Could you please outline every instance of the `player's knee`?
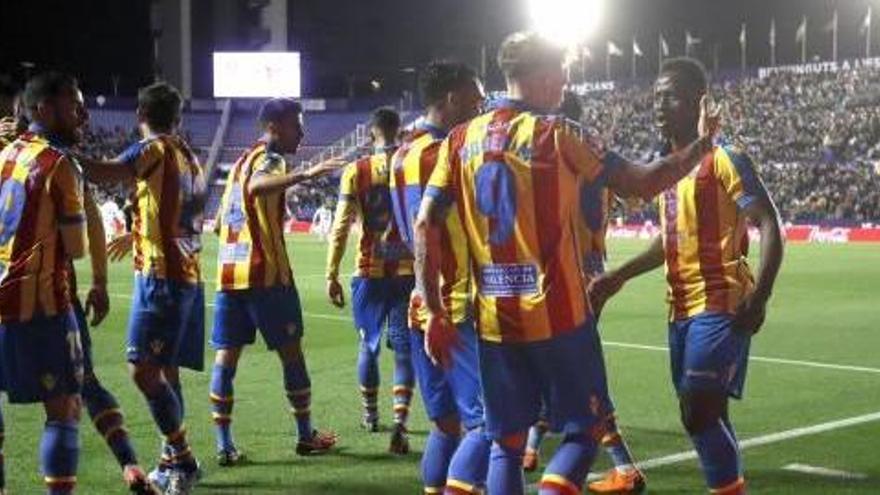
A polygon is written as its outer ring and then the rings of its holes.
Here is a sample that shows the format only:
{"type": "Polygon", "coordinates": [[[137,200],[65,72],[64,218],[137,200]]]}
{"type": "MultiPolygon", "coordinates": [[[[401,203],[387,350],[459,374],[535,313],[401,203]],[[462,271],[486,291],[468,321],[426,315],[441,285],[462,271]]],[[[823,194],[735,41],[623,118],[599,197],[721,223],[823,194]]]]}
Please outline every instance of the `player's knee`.
{"type": "Polygon", "coordinates": [[[521,453],[525,451],[527,439],[527,431],[508,434],[497,440],[497,443],[506,450],[521,453]]]}
{"type": "Polygon", "coordinates": [[[282,363],[286,365],[296,363],[304,359],[299,339],[284,344],[277,350],[282,363]]]}
{"type": "Polygon", "coordinates": [[[681,419],[682,424],[686,430],[691,435],[697,435],[718,424],[725,412],[727,399],[722,394],[708,393],[683,394],[679,400],[681,419]]]}
{"type": "Polygon", "coordinates": [[[81,398],[79,394],[72,394],[68,395],[64,395],[52,398],[46,401],[44,405],[47,420],[51,421],[78,422],[80,418],[82,406],[81,398]]]}
{"type": "Polygon", "coordinates": [[[447,435],[454,436],[459,436],[461,432],[461,423],[457,414],[451,414],[435,421],[435,425],[439,431],[447,435]]]}
{"type": "Polygon", "coordinates": [[[135,363],[130,366],[130,374],[134,382],[141,392],[149,396],[154,395],[158,392],[162,384],[162,372],[161,368],[155,365],[146,363],[135,363]]]}
{"type": "Polygon", "coordinates": [[[241,355],[242,348],[227,348],[225,349],[221,349],[216,352],[215,359],[215,364],[228,368],[235,368],[241,355]]]}

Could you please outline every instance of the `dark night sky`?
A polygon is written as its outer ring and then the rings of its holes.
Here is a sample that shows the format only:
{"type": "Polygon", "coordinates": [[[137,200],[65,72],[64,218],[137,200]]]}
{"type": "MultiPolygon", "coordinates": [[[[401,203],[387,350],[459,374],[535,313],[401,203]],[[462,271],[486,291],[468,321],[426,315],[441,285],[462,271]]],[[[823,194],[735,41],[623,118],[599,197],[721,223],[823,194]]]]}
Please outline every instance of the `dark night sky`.
{"type": "MultiPolygon", "coordinates": [[[[525,0],[289,0],[290,48],[304,52],[304,90],[307,96],[344,96],[350,74],[363,84],[374,77],[384,80],[390,92],[412,84],[399,69],[423,64],[435,57],[455,57],[477,65],[481,45],[487,44],[491,61],[496,47],[506,33],[527,26],[525,0]]],[[[852,58],[862,55],[865,41],[858,29],[868,4],[874,5],[874,53],[880,46],[880,0],[606,0],[605,14],[591,42],[597,60],[589,72],[598,79],[604,72],[605,40],[612,39],[628,53],[614,65],[620,77],[628,74],[631,37],[636,35],[645,54],[641,67],[643,73],[656,70],[658,32],[662,30],[675,55],[683,52],[685,28],[704,40],[698,54],[710,68],[713,44],[718,43],[721,67],[737,67],[739,63],[738,35],[742,21],[748,23],[750,65],[766,65],[769,61],[768,35],[771,16],[777,21],[777,62],[794,64],[800,55],[793,35],[802,15],[809,16],[809,56],[831,57],[831,35],[823,30],[836,5],[840,13],[840,58],[852,58]]],[[[112,73],[121,75],[121,92],[130,94],[150,78],[149,0],[84,0],[78,1],[0,0],[0,18],[4,26],[0,41],[0,70],[21,76],[20,61],[33,61],[40,67],[61,67],[80,76],[88,93],[112,91],[112,73]]]]}

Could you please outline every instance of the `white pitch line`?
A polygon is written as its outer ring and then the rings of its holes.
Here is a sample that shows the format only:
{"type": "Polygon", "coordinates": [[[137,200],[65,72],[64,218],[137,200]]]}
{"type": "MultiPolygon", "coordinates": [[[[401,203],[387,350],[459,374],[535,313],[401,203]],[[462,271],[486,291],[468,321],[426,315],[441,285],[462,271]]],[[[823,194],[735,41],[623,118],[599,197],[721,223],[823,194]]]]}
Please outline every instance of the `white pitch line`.
{"type": "Polygon", "coordinates": [[[805,464],[793,463],[785,466],[781,469],[787,471],[826,477],[850,480],[864,480],[868,478],[867,474],[861,473],[856,473],[833,469],[817,466],[813,466],[805,464]]]}
{"type": "MultiPolygon", "coordinates": [[[[874,368],[861,366],[843,365],[828,363],[780,358],[756,356],[751,356],[750,361],[773,363],[843,371],[863,372],[876,374],[880,374],[880,368],[874,368]]],[[[609,341],[603,341],[603,346],[635,349],[662,352],[668,352],[668,348],[663,346],[648,345],[609,341]]],[[[346,322],[353,322],[352,318],[348,316],[319,313],[303,312],[303,315],[312,318],[346,322]]],[[[110,293],[111,297],[131,300],[130,294],[110,293]]],[[[213,303],[207,302],[206,307],[214,307],[213,303]]]]}
{"type": "MultiPolygon", "coordinates": [[[[843,371],[850,371],[880,374],[880,368],[876,368],[850,365],[844,365],[820,362],[770,357],[755,356],[751,356],[750,361],[762,362],[828,369],[843,371]]],[[[664,346],[660,346],[637,344],[609,341],[603,341],[603,346],[626,348],[664,352],[668,352],[668,348],[664,346]]]]}
{"type": "MultiPolygon", "coordinates": [[[[788,440],[822,433],[876,421],[880,421],[880,412],[863,415],[784,431],[751,438],[741,441],[739,445],[741,450],[754,447],[777,443],[788,440]]],[[[697,451],[691,450],[674,454],[639,462],[638,466],[643,469],[651,469],[659,467],[697,459],[697,451]]]]}

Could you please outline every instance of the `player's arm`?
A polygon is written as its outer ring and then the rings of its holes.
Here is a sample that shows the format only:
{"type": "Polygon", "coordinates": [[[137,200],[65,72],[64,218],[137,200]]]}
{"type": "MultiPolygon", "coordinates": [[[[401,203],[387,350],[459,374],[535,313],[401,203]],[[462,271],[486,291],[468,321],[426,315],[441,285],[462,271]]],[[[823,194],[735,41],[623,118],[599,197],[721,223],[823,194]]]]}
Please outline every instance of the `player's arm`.
{"type": "Polygon", "coordinates": [[[441,228],[448,212],[448,206],[439,198],[426,194],[421,202],[419,212],[413,227],[414,257],[414,266],[416,278],[416,292],[421,295],[423,302],[431,314],[445,315],[440,291],[441,241],[441,228]]]}
{"type": "Polygon", "coordinates": [[[763,324],[767,302],[771,296],[784,254],[784,244],[781,223],[777,208],[748,156],[735,150],[727,150],[725,158],[716,161],[716,172],[719,176],[719,180],[729,196],[735,201],[741,213],[758,228],[760,235],[760,258],[754,291],[743,299],[738,307],[734,327],[750,333],[757,332],[763,324]]]}
{"type": "Polygon", "coordinates": [[[96,326],[100,324],[109,312],[109,298],[107,292],[107,278],[108,268],[105,232],[101,213],[91,194],[86,190],[84,196],[84,203],[90,260],[92,271],[92,285],[87,296],[85,304],[85,311],[86,315],[92,314],[91,324],[96,326]]]}
{"type": "Polygon", "coordinates": [[[83,167],[85,178],[94,183],[110,185],[129,182],[133,180],[135,176],[135,170],[124,162],[117,159],[111,160],[99,160],[87,158],[80,158],[79,160],[83,167]]]}
{"type": "Polygon", "coordinates": [[[687,175],[702,158],[713,149],[713,139],[720,126],[720,108],[713,108],[706,96],[701,101],[701,112],[698,127],[698,138],[683,149],[647,164],[634,163],[616,154],[611,154],[611,167],[608,174],[608,186],[622,196],[635,196],[649,200],[687,175]]]}
{"type": "Polygon", "coordinates": [[[56,214],[62,245],[67,256],[72,259],[78,259],[84,257],[88,249],[88,241],[86,228],[82,182],[70,159],[66,156],[61,158],[54,173],[51,188],[51,194],[55,201],[56,214]]]}
{"type": "Polygon", "coordinates": [[[339,269],[346,247],[351,226],[354,222],[358,214],[358,210],[355,200],[343,191],[338,201],[329,239],[326,266],[327,294],[332,304],[340,308],[345,306],[344,292],[338,279],[339,275],[339,269]]]}
{"type": "Polygon", "coordinates": [[[625,262],[619,267],[595,278],[590,285],[588,290],[591,303],[595,311],[600,311],[606,302],[620,290],[626,282],[643,274],[658,268],[664,264],[665,256],[661,237],[657,236],[652,242],[649,247],[637,255],[625,262]]]}
{"type": "Polygon", "coordinates": [[[267,195],[282,192],[288,188],[300,183],[312,180],[327,174],[337,169],[345,163],[335,159],[329,159],[311,167],[303,171],[292,171],[278,174],[276,173],[255,173],[248,185],[248,190],[251,195],[267,195]]]}

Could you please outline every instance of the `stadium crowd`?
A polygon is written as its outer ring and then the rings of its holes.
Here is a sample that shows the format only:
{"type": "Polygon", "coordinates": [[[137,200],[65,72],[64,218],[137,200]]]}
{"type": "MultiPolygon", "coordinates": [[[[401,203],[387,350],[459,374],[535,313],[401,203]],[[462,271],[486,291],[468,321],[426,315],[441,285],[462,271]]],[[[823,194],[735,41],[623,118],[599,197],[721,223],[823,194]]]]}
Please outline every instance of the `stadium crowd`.
{"type": "MultiPolygon", "coordinates": [[[[785,221],[795,222],[865,223],[880,221],[880,175],[875,164],[880,160],[880,108],[876,104],[880,97],[880,69],[871,66],[831,73],[805,74],[776,73],[767,77],[721,81],[713,89],[727,109],[725,136],[746,149],[756,164],[785,221]]],[[[651,153],[656,145],[656,136],[653,131],[653,95],[650,87],[636,85],[616,91],[592,93],[581,99],[583,110],[582,122],[616,148],[631,156],[641,158],[651,153]]],[[[641,219],[639,210],[635,219],[641,219]]]]}

